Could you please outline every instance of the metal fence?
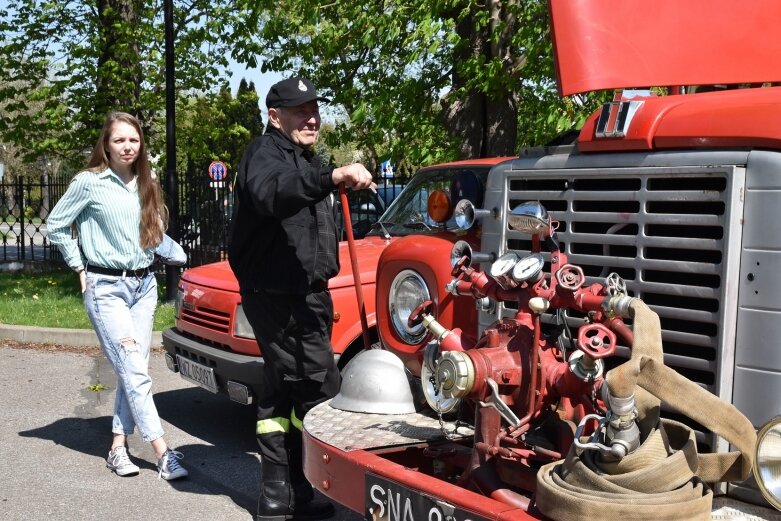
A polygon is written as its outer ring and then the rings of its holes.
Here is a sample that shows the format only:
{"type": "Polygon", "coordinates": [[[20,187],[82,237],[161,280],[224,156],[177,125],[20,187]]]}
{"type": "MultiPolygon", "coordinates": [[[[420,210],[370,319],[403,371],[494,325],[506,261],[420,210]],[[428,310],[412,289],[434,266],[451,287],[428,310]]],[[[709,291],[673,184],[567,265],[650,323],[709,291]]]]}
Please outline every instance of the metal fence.
{"type": "Polygon", "coordinates": [[[64,192],[69,181],[58,176],[41,175],[38,179],[21,177],[14,179],[0,179],[0,262],[18,261],[61,260],[61,256],[48,240],[46,221],[49,211],[64,192]]]}
{"type": "MultiPolygon", "coordinates": [[[[71,177],[42,175],[37,178],[21,177],[0,179],[0,263],[50,260],[61,261],[62,257],[56,247],[52,246],[48,239],[46,220],[49,212],[66,190],[71,177]]],[[[204,173],[189,173],[179,179],[179,241],[188,254],[187,268],[225,259],[227,252],[228,232],[233,201],[230,181],[213,181],[204,173]]],[[[378,177],[378,185],[394,197],[403,185],[399,177],[378,177]]],[[[163,179],[162,186],[166,186],[163,179]]]]}

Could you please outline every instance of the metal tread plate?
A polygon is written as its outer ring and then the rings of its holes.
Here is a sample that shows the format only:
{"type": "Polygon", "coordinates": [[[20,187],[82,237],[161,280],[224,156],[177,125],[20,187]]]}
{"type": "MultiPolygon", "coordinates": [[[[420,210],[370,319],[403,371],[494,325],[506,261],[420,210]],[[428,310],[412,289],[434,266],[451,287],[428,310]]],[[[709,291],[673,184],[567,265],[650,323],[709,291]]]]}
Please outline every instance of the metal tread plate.
{"type": "MultiPolygon", "coordinates": [[[[346,452],[357,450],[374,449],[393,446],[415,444],[446,439],[437,416],[418,413],[387,415],[344,411],[331,407],[330,400],[317,406],[308,412],[304,419],[304,429],[312,436],[322,442],[346,452]]],[[[443,421],[444,427],[451,439],[471,438],[474,433],[473,428],[459,423],[457,431],[455,422],[443,421]]]]}

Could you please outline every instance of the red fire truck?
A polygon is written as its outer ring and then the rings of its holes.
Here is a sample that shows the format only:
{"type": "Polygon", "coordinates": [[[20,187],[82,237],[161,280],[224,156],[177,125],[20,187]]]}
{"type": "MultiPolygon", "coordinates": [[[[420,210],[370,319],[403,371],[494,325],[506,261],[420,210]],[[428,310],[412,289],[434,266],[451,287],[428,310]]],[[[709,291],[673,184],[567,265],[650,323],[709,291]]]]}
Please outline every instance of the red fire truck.
{"type": "MultiPolygon", "coordinates": [[[[599,515],[632,519],[709,519],[713,509],[726,519],[739,508],[781,507],[781,348],[781,224],[772,216],[781,203],[781,91],[781,43],[773,36],[781,5],[771,0],[738,3],[725,0],[656,1],[550,0],[550,12],[561,95],[617,88],[615,98],[590,117],[572,146],[524,150],[519,157],[493,166],[481,193],[461,189],[481,185],[468,177],[430,194],[428,222],[434,233],[399,238],[383,250],[376,271],[376,322],[382,348],[360,353],[345,367],[340,394],[305,417],[305,474],[325,495],[370,518],[394,520],[579,519],[599,515]]],[[[758,519],[776,518],[773,509],[757,511],[758,519]]]]}

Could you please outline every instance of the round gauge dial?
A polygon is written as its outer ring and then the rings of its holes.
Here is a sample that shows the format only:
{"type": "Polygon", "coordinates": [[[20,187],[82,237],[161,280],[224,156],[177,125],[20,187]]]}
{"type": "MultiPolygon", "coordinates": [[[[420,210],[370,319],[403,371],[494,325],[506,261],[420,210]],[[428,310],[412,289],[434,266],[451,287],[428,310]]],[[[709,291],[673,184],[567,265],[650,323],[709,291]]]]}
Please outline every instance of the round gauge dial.
{"type": "Polygon", "coordinates": [[[513,252],[507,252],[496,260],[491,266],[490,271],[490,275],[495,278],[508,274],[513,270],[519,260],[519,256],[513,252]]]}
{"type": "Polygon", "coordinates": [[[537,280],[541,274],[544,266],[544,260],[542,254],[533,254],[519,260],[514,267],[512,275],[513,279],[519,282],[533,280],[537,280]]]}

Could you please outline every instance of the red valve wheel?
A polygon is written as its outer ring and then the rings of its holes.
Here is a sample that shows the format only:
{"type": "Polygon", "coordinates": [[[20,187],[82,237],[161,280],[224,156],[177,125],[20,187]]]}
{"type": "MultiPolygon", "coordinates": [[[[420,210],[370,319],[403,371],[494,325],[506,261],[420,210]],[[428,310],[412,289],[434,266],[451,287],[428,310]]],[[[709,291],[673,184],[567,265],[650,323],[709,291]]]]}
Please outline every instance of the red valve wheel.
{"type": "Polygon", "coordinates": [[[407,321],[408,327],[412,328],[419,324],[422,320],[424,314],[429,314],[432,305],[432,301],[426,300],[417,307],[409,316],[407,321]]]}
{"type": "Polygon", "coordinates": [[[562,265],[556,273],[556,277],[559,287],[566,290],[575,291],[583,285],[585,281],[585,276],[582,268],[571,264],[562,265]]]}
{"type": "Polygon", "coordinates": [[[615,333],[602,324],[595,323],[581,326],[578,333],[577,346],[578,348],[593,359],[600,359],[614,355],[617,346],[615,333]]]}

